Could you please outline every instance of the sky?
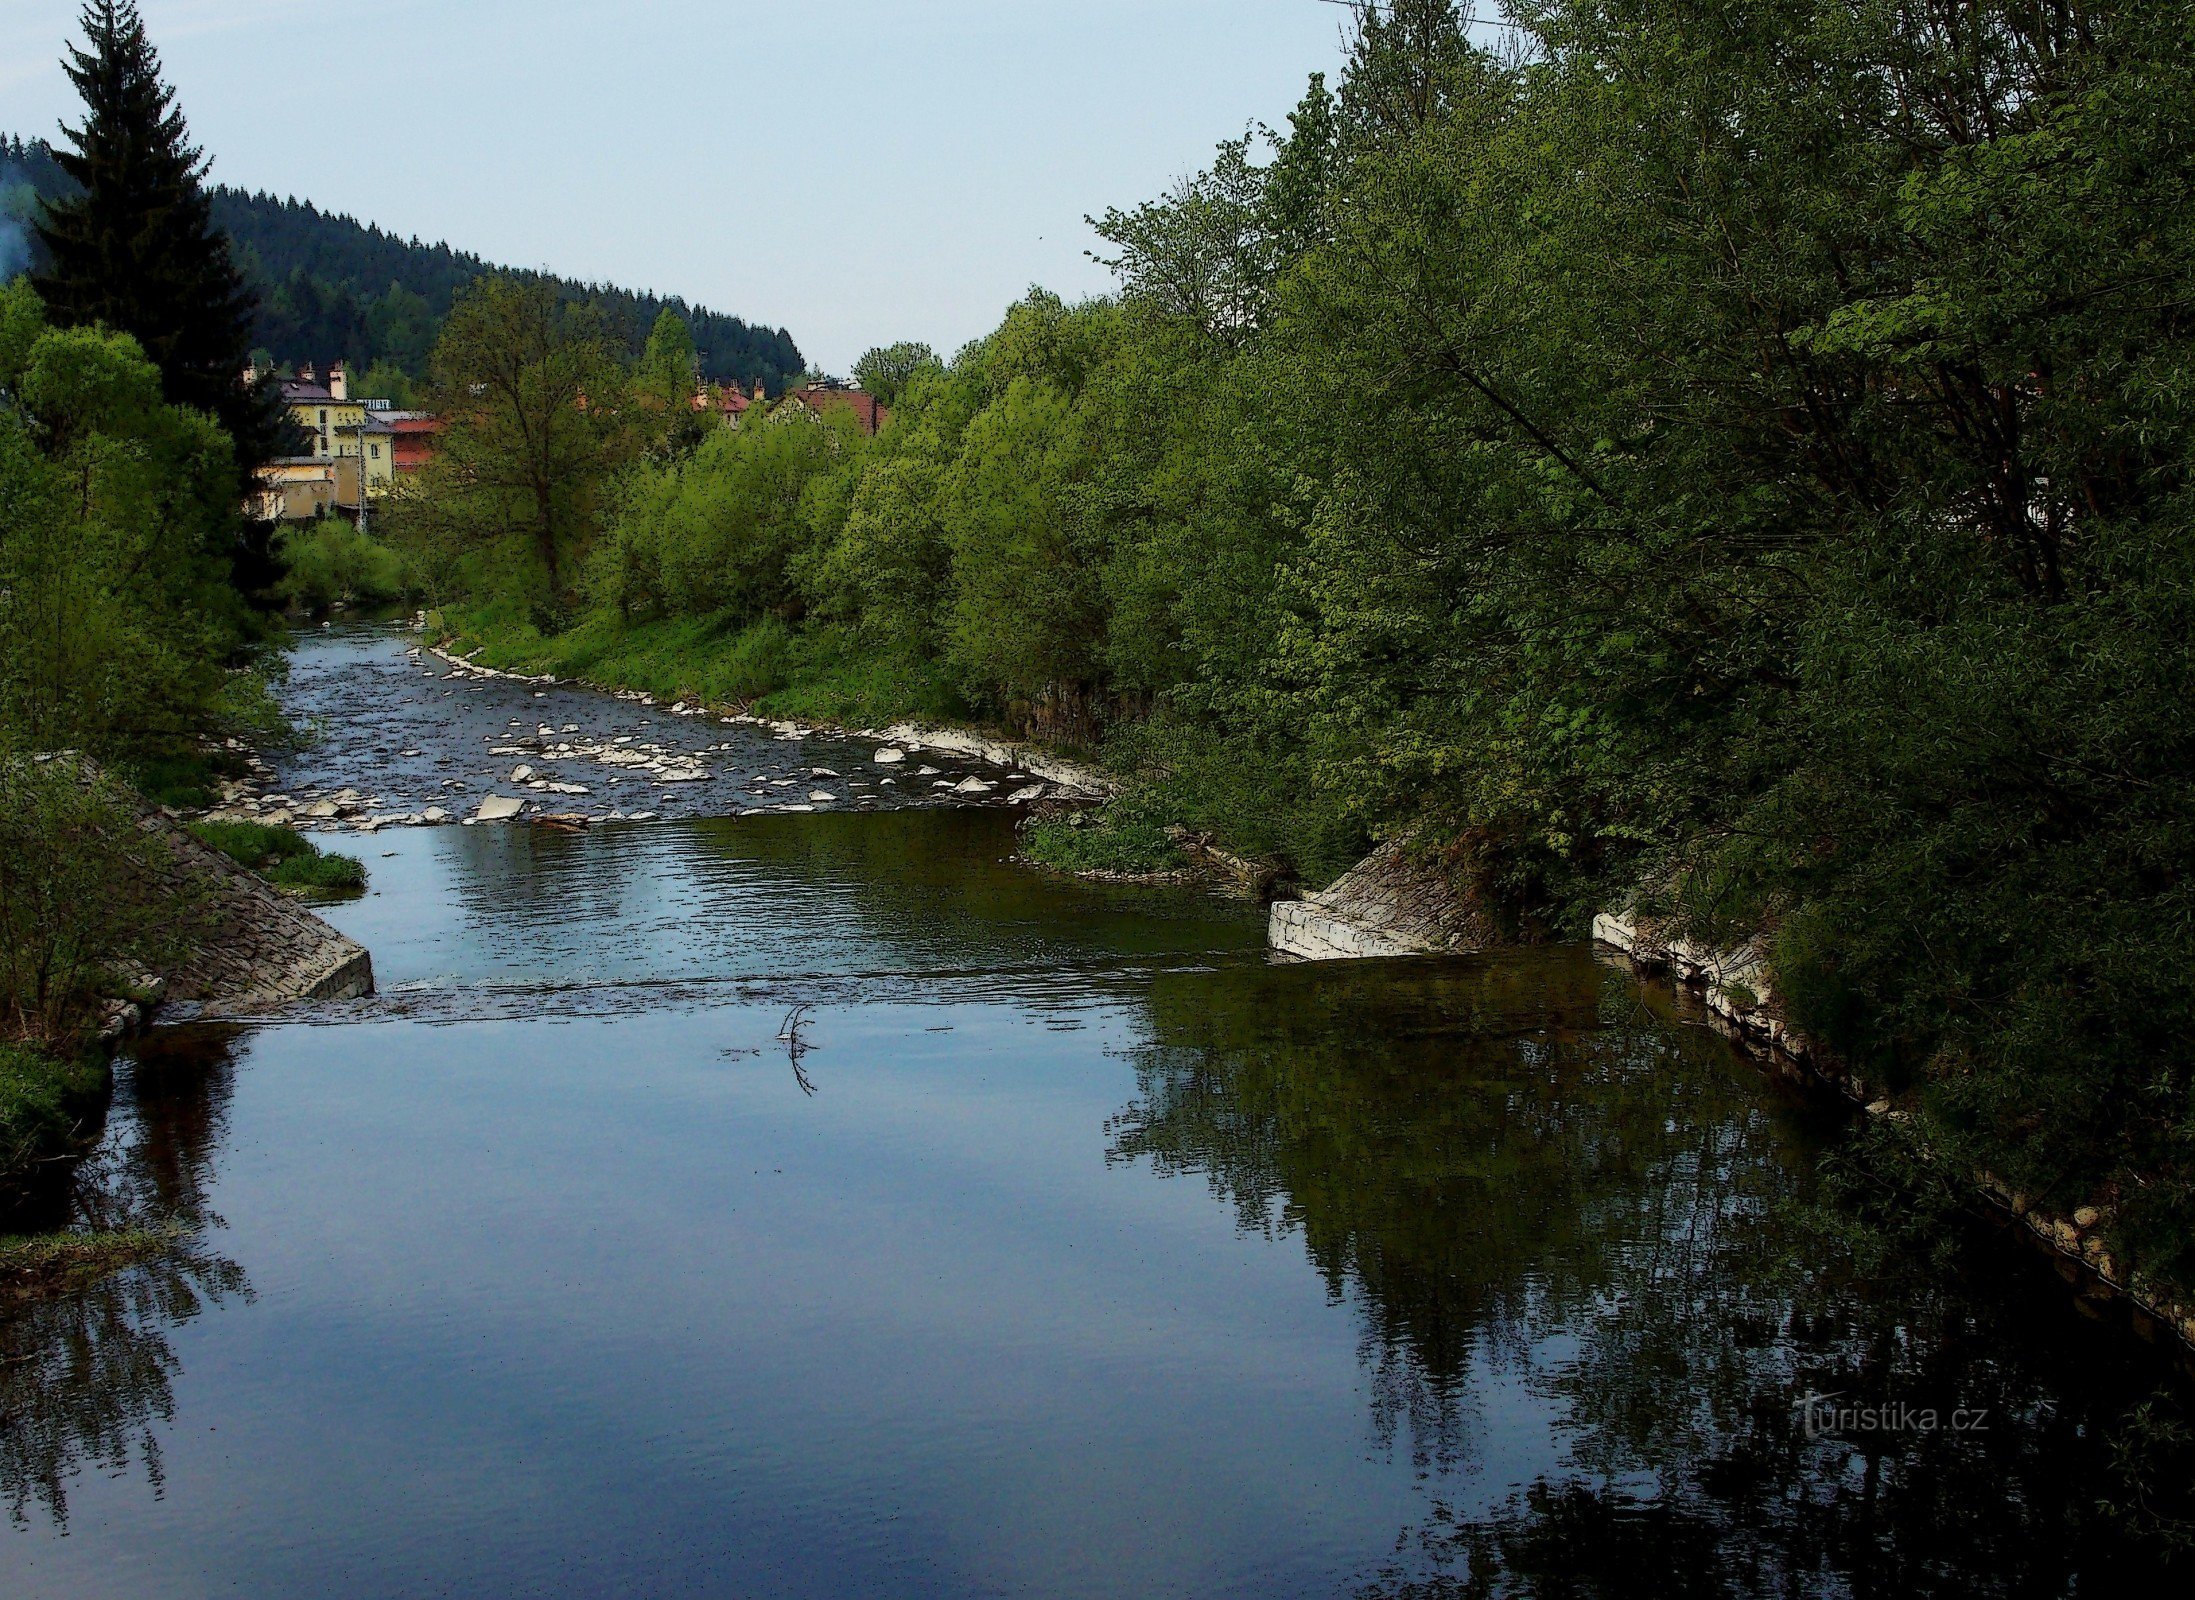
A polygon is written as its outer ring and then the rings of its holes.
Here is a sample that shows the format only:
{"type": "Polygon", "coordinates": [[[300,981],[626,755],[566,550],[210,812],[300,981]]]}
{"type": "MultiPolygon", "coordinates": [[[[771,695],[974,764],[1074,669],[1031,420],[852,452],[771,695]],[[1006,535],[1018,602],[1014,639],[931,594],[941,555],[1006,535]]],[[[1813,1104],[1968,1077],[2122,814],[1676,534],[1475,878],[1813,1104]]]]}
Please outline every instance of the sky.
{"type": "MultiPolygon", "coordinates": [[[[946,353],[993,328],[1007,304],[1034,283],[1072,297],[1108,287],[1085,216],[1154,197],[1255,120],[1283,127],[1311,72],[1337,70],[1349,11],[1325,0],[405,0],[303,6],[294,0],[140,0],[140,10],[216,182],[298,198],[502,263],[667,293],[791,332],[812,364],[843,374],[869,346],[917,338],[946,353]]],[[[0,131],[51,137],[79,106],[58,62],[76,27],[77,0],[0,0],[0,131]]]]}

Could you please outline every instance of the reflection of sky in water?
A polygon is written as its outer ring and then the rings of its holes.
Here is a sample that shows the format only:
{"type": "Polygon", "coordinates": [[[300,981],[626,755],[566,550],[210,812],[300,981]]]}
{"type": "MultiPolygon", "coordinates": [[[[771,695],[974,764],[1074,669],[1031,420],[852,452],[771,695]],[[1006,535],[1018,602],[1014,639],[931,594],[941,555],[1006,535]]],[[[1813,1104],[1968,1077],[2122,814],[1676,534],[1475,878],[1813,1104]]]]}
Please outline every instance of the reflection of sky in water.
{"type": "Polygon", "coordinates": [[[371,950],[383,991],[502,985],[694,983],[958,974],[1051,988],[1064,968],[1069,987],[1156,965],[1263,959],[1263,918],[1256,910],[1194,893],[1091,885],[1014,866],[1011,818],[994,810],[752,818],[607,826],[581,836],[527,828],[429,829],[324,838],[325,847],[360,856],[373,876],[369,895],[324,914],[371,950]]]}
{"type": "Polygon", "coordinates": [[[1340,967],[1268,965],[1256,913],[1184,894],[1106,889],[1008,867],[1011,831],[997,814],[909,813],[683,824],[565,836],[472,828],[341,840],[374,867],[374,894],[330,914],[372,947],[387,996],[221,1037],[168,1033],[124,1077],[100,1182],[213,1219],[198,1256],[0,1325],[1,1462],[24,1521],[0,1546],[11,1593],[1325,1595],[1497,1573],[1513,1593],[1609,1567],[1615,1593],[1682,1573],[1703,1592],[1987,1592],[1991,1575],[2050,1588],[2060,1560],[2105,1585],[2113,1536],[2092,1511],[2109,1463],[2096,1429],[2155,1377],[2044,1290],[1975,1292],[1951,1278],[1797,1273],[1827,1248],[1792,1232],[1818,1130],[1709,1036],[1677,1026],[1580,950],[1340,967]],[[1810,1387],[1989,1405],[2006,1423],[1981,1439],[1920,1441],[1880,1461],[1797,1437],[1792,1397],[1810,1387]],[[775,1032],[799,999],[815,1001],[802,1091],[775,1032]]]}

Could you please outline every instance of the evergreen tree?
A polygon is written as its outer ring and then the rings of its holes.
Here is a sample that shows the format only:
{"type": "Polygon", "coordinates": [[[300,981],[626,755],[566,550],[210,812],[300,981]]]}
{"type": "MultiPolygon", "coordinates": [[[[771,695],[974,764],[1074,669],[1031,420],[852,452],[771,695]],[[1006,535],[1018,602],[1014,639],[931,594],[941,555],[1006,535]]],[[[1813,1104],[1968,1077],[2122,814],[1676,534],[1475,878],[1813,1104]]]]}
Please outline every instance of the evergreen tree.
{"type": "Polygon", "coordinates": [[[188,129],[132,0],[88,0],[81,15],[88,49],[72,48],[66,69],[88,108],[82,126],[62,129],[74,150],[55,150],[54,160],[80,192],[44,205],[37,229],[50,265],[34,281],[53,321],[62,326],[98,325],[133,336],[161,371],[165,398],[212,415],[235,440],[239,466],[248,472],[276,452],[281,432],[273,396],[244,381],[256,304],[233,260],[227,239],[214,225],[204,181],[208,164],[188,139],[188,129]]]}

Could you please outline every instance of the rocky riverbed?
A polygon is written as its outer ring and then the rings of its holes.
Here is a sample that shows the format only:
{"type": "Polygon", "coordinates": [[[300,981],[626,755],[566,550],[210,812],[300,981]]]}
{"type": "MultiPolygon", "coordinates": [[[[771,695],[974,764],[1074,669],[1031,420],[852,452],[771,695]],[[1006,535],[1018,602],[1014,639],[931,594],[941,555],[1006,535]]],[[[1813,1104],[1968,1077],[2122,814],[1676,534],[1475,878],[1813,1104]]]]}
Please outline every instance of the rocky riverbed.
{"type": "MultiPolygon", "coordinates": [[[[1044,776],[969,753],[964,737],[912,729],[848,731],[712,712],[696,703],[661,704],[648,695],[500,672],[429,646],[420,635],[400,625],[352,624],[324,627],[298,642],[284,699],[314,735],[304,748],[253,761],[250,775],[225,785],[212,819],[286,825],[309,831],[374,831],[387,827],[539,820],[578,826],[604,822],[934,806],[1023,806],[1058,792],[1044,776]]],[[[986,753],[1011,759],[1011,749],[985,745],[986,753]]]]}

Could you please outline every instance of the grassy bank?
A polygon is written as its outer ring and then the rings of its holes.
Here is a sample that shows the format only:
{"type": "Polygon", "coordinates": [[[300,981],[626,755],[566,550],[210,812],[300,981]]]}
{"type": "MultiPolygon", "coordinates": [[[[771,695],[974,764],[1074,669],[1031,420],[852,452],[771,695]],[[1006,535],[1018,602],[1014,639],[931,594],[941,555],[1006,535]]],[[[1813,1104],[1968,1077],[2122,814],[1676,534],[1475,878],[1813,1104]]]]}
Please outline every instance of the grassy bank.
{"type": "Polygon", "coordinates": [[[78,1291],[109,1274],[160,1256],[174,1247],[187,1231],[179,1226],[153,1226],[85,1232],[72,1231],[23,1237],[0,1238],[0,1306],[78,1291]]]}
{"type": "Polygon", "coordinates": [[[458,648],[484,647],[477,660],[497,669],[577,678],[608,688],[640,690],[665,700],[694,699],[787,719],[867,726],[908,719],[966,723],[972,719],[969,704],[935,663],[882,654],[860,646],[845,629],[795,629],[773,617],[744,624],[721,617],[679,618],[621,626],[610,613],[592,613],[566,632],[545,634],[510,608],[491,604],[439,612],[440,625],[458,648]]]}
{"type": "Polygon", "coordinates": [[[87,1053],[69,1059],[28,1044],[0,1042],[0,1184],[28,1177],[43,1162],[71,1151],[109,1084],[109,1072],[103,1060],[87,1053]]]}
{"type": "Polygon", "coordinates": [[[311,840],[288,828],[251,823],[199,822],[189,828],[197,838],[280,887],[339,894],[364,889],[367,869],[355,858],[323,852],[311,840]]]}

